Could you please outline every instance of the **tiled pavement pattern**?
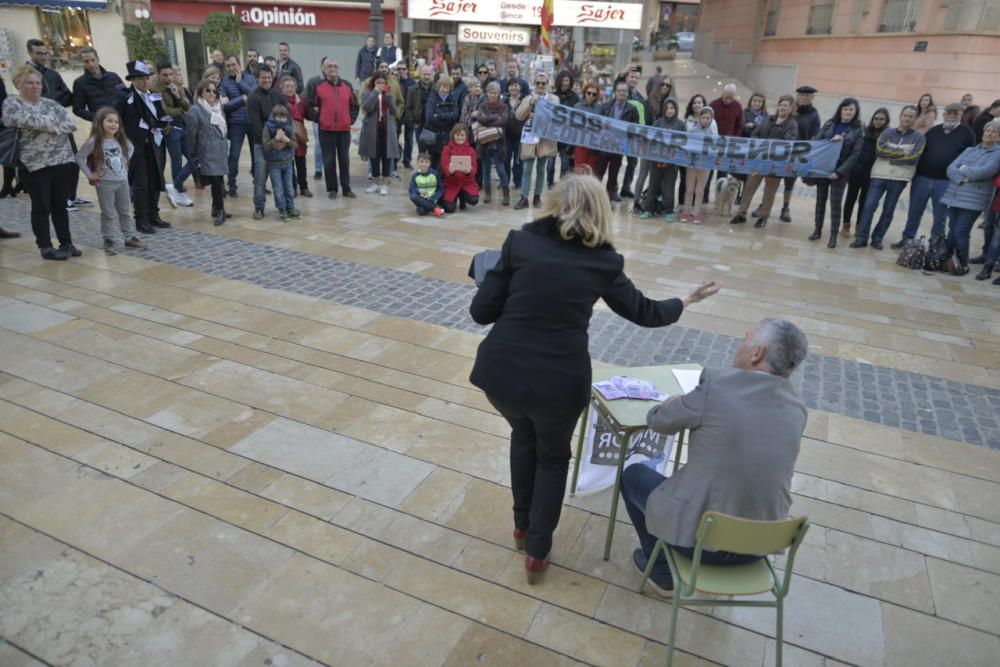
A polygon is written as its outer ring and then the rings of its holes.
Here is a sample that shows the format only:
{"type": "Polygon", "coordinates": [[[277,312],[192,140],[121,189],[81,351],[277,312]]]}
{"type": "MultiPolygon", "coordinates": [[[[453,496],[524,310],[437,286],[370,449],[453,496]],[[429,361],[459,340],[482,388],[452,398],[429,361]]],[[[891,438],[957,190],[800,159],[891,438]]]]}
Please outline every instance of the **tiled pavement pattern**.
{"type": "MultiPolygon", "coordinates": [[[[0,665],[287,666],[550,667],[663,665],[669,605],[653,595],[633,592],[638,578],[628,556],[637,543],[622,514],[610,561],[601,560],[609,493],[566,499],[554,545],[553,566],[541,586],[525,586],[522,559],[511,547],[506,426],[466,378],[481,335],[130,256],[107,257],[95,250],[67,263],[43,262],[24,238],[0,243],[0,665]]],[[[811,410],[792,482],[792,513],[808,515],[813,525],[799,554],[785,619],[786,666],[993,667],[1000,652],[1000,469],[996,450],[820,410],[811,410]]],[[[686,312],[683,323],[711,357],[710,334],[738,335],[763,312],[778,312],[801,323],[818,353],[1000,390],[1000,324],[995,289],[968,279],[907,274],[887,254],[832,252],[804,240],[808,201],[793,202],[794,223],[759,233],[734,231],[712,219],[698,228],[638,222],[616,213],[615,235],[638,285],[651,294],[673,295],[709,274],[722,276],[725,293],[686,312]]],[[[299,223],[252,222],[246,195],[230,202],[235,218],[220,230],[204,220],[207,194],[195,191],[196,209],[171,211],[170,219],[183,229],[387,269],[464,286],[468,252],[497,243],[520,218],[495,206],[438,221],[417,219],[394,197],[309,202],[299,223]]],[[[774,664],[774,618],[767,610],[681,612],[678,666],[774,664]]],[[[666,64],[687,92],[709,75],[717,95],[722,79],[685,60],[666,64]]],[[[166,233],[151,240],[173,247],[166,233]]]]}
{"type": "MultiPolygon", "coordinates": [[[[468,306],[476,287],[409,273],[177,228],[151,237],[148,251],[129,251],[135,256],[216,275],[396,316],[478,333],[487,331],[468,317],[468,306]]],[[[812,353],[804,365],[793,377],[808,407],[960,441],[1000,448],[1000,391],[984,387],[812,353]]],[[[715,366],[725,365],[731,360],[739,339],[677,325],[660,329],[644,329],[606,312],[595,312],[591,326],[591,353],[596,360],[615,365],[694,362],[715,366]]],[[[84,209],[74,215],[75,241],[100,248],[98,213],[84,209]]],[[[23,198],[2,205],[18,221],[27,219],[27,201],[23,198]]],[[[10,227],[30,234],[30,226],[17,222],[10,227]]]]}

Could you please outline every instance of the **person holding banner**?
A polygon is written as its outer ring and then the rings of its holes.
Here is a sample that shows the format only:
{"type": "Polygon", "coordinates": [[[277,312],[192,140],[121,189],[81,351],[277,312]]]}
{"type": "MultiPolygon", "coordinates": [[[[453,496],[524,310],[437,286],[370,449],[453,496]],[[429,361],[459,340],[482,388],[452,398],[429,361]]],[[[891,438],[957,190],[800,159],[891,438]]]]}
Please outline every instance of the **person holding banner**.
{"type": "Polygon", "coordinates": [[[572,174],[558,182],[533,222],[508,233],[497,264],[487,273],[470,306],[470,314],[477,323],[494,325],[479,347],[470,381],[485,392],[487,398],[511,426],[511,477],[515,545],[526,552],[525,567],[528,584],[536,583],[549,564],[553,535],[559,521],[572,451],[571,436],[589,397],[592,378],[587,332],[595,301],[602,298],[615,313],[643,327],[662,327],[676,322],[688,306],[716,294],[722,285],[711,281],[697,287],[683,299],[652,300],[643,295],[624,274],[624,258],[614,250],[610,234],[612,210],[600,183],[589,176],[572,174]]]}
{"type": "MultiPolygon", "coordinates": [[[[675,222],[674,211],[674,194],[677,171],[677,166],[669,163],[659,163],[653,160],[649,160],[649,186],[646,192],[641,219],[647,219],[651,218],[658,199],[662,196],[666,222],[671,223],[675,222]]],[[[673,98],[667,98],[663,103],[663,114],[654,122],[654,126],[663,129],[678,131],[684,131],[685,126],[679,117],[678,101],[673,98]]]]}
{"type": "MultiPolygon", "coordinates": [[[[601,114],[601,105],[599,101],[600,90],[594,82],[589,82],[582,88],[582,100],[573,108],[597,115],[601,114]]],[[[600,156],[599,152],[577,144],[574,148],[574,163],[576,173],[582,173],[581,169],[585,165],[589,167],[592,174],[597,172],[597,166],[600,156]]]]}
{"type": "Polygon", "coordinates": [[[864,129],[860,120],[860,105],[856,98],[844,98],[839,105],[833,117],[825,123],[817,136],[817,140],[829,140],[842,143],[836,169],[825,178],[816,179],[817,190],[815,212],[815,225],[813,234],[808,237],[811,242],[821,239],[827,201],[829,195],[831,224],[828,248],[836,248],[839,231],[843,197],[846,185],[860,159],[863,142],[864,129]]]}
{"type": "MultiPolygon", "coordinates": [[[[776,176],[764,176],[758,173],[753,173],[748,176],[738,213],[730,220],[730,224],[742,224],[747,222],[747,213],[754,195],[763,179],[765,185],[763,199],[756,212],[755,228],[763,228],[767,224],[778,188],[781,183],[781,178],[776,176]]],[[[766,117],[751,133],[751,137],[770,139],[779,139],[793,141],[797,139],[799,127],[792,115],[794,99],[791,95],[784,95],[779,98],[775,116],[766,117]]]]}
{"type": "MultiPolygon", "coordinates": [[[[686,200],[682,202],[683,211],[681,215],[681,223],[686,221],[696,224],[701,224],[699,195],[707,185],[710,175],[710,170],[693,166],[687,168],[686,181],[686,200]],[[691,204],[686,204],[688,199],[691,204]]],[[[699,113],[697,124],[692,125],[688,122],[687,129],[688,134],[704,134],[710,136],[718,136],[718,132],[715,126],[713,107],[705,106],[699,113]]]]}
{"type": "Polygon", "coordinates": [[[520,157],[523,165],[521,197],[514,207],[517,211],[528,207],[528,197],[531,193],[534,176],[534,195],[532,201],[534,207],[541,207],[541,193],[545,184],[547,161],[558,153],[557,142],[538,137],[531,130],[532,120],[537,102],[543,98],[554,104],[558,104],[558,97],[548,92],[549,84],[549,76],[543,71],[538,71],[533,78],[534,91],[521,102],[515,112],[515,117],[525,123],[522,132],[520,146],[520,157]]]}
{"type": "MultiPolygon", "coordinates": [[[[638,113],[633,105],[629,104],[629,93],[628,84],[622,80],[615,83],[614,96],[602,109],[601,115],[625,122],[634,123],[639,123],[638,113]]],[[[622,161],[622,155],[617,153],[600,152],[597,162],[597,168],[594,174],[600,181],[608,173],[607,190],[610,200],[614,202],[622,202],[622,197],[618,189],[618,176],[622,161]]]]}

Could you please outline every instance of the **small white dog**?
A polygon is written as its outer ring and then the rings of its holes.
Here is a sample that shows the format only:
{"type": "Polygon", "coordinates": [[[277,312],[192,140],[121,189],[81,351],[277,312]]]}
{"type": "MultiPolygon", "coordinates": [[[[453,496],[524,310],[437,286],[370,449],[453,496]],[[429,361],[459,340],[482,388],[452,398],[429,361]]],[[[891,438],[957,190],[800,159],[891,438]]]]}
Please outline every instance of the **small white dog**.
{"type": "Polygon", "coordinates": [[[738,195],[740,187],[740,182],[735,176],[726,176],[716,180],[715,187],[715,214],[729,217],[732,213],[732,207],[738,195]]]}

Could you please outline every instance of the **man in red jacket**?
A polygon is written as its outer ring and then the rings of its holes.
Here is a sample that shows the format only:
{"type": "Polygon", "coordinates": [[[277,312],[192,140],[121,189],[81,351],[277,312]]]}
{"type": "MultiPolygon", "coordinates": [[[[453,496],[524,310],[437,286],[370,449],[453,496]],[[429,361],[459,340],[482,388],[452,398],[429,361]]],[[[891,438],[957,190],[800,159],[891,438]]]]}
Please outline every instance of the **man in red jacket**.
{"type": "MultiPolygon", "coordinates": [[[[737,89],[735,85],[730,83],[725,85],[721,96],[709,104],[715,114],[715,119],[718,130],[720,136],[741,136],[744,124],[743,109],[739,101],[735,99],[737,89]]],[[[723,171],[718,171],[715,176],[720,179],[728,174],[723,171]]]]}
{"type": "Polygon", "coordinates": [[[339,65],[333,58],[327,58],[322,67],[323,81],[311,89],[308,103],[312,119],[319,124],[319,140],[324,162],[324,171],[329,199],[335,199],[338,194],[338,166],[340,173],[339,184],[344,196],[350,198],[356,197],[350,187],[349,152],[351,140],[351,126],[357,118],[359,107],[352,87],[348,82],[341,79],[339,65]]]}

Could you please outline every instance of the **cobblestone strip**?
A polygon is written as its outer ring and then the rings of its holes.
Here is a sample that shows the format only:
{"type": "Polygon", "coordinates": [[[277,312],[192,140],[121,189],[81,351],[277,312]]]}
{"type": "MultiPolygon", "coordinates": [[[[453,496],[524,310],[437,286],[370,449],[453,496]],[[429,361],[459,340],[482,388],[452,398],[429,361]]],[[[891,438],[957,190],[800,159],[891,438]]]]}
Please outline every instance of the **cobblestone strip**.
{"type": "MultiPolygon", "coordinates": [[[[193,231],[174,228],[148,238],[151,247],[145,251],[126,251],[136,256],[218,276],[368,309],[388,315],[479,333],[489,330],[472,322],[467,311],[476,287],[434,278],[193,231]]],[[[811,354],[792,378],[808,407],[889,426],[1000,450],[1000,391],[907,371],[897,370],[820,354],[811,354]]],[[[737,338],[677,325],[661,329],[643,329],[612,314],[600,312],[593,316],[590,332],[591,355],[597,360],[616,365],[648,365],[660,363],[696,362],[708,366],[728,366],[739,342],[737,338]]],[[[98,214],[89,210],[73,214],[75,242],[97,248],[101,245],[98,214]]],[[[30,235],[26,197],[0,203],[4,225],[30,235]]]]}

